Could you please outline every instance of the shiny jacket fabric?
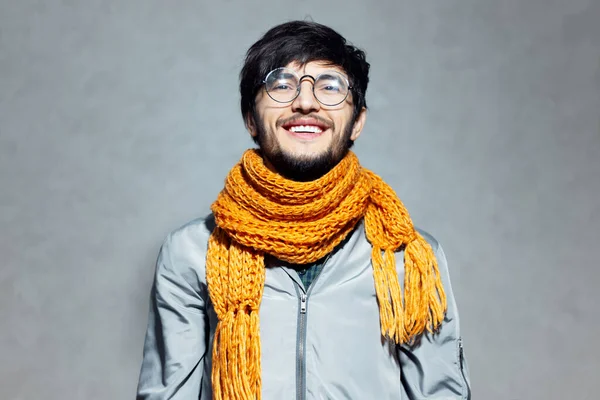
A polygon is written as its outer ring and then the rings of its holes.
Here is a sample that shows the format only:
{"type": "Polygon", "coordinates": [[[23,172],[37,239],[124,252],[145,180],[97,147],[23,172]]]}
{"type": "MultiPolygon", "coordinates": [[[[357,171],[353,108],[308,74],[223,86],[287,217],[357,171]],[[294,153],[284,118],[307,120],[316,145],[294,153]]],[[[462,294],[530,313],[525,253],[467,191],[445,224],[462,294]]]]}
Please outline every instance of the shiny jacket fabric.
{"type": "MultiPolygon", "coordinates": [[[[462,347],[457,308],[450,283],[446,259],[439,243],[431,236],[420,230],[435,251],[448,301],[448,311],[442,327],[436,335],[424,334],[414,346],[399,346],[382,339],[371,262],[371,247],[366,238],[363,224],[359,225],[323,262],[323,268],[309,288],[305,289],[295,270],[281,261],[267,258],[266,278],[260,313],[262,396],[263,400],[340,400],[344,399],[393,400],[428,400],[471,399],[467,366],[462,347]]],[[[205,260],[208,238],[214,226],[214,220],[210,217],[194,221],[171,233],[165,241],[159,254],[151,297],[149,317],[137,395],[138,399],[156,400],[161,399],[211,399],[211,364],[212,345],[217,319],[209,298],[205,276],[205,260]]],[[[404,277],[403,251],[396,254],[398,277],[404,277]]]]}

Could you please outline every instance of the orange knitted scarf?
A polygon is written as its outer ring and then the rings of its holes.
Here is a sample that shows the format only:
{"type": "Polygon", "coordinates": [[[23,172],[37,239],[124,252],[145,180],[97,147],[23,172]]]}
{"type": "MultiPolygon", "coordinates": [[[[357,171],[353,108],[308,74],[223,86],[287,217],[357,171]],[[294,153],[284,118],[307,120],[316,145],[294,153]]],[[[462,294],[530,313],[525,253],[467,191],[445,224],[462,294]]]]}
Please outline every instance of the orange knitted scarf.
{"type": "Polygon", "coordinates": [[[372,262],[382,335],[399,343],[405,343],[427,330],[431,332],[441,324],[446,308],[446,299],[432,248],[414,228],[407,211],[392,189],[377,175],[361,166],[355,154],[351,152],[330,172],[316,181],[300,183],[285,179],[268,169],[257,150],[248,150],[227,177],[225,187],[212,207],[217,225],[209,240],[206,264],[206,275],[210,297],[219,320],[214,338],[212,380],[214,400],[230,399],[253,400],[261,398],[261,382],[259,320],[259,308],[264,287],[265,273],[264,255],[269,254],[286,262],[304,264],[317,261],[332,251],[363,218],[367,238],[372,246],[372,262]],[[404,296],[397,276],[395,252],[404,245],[404,296]]]}

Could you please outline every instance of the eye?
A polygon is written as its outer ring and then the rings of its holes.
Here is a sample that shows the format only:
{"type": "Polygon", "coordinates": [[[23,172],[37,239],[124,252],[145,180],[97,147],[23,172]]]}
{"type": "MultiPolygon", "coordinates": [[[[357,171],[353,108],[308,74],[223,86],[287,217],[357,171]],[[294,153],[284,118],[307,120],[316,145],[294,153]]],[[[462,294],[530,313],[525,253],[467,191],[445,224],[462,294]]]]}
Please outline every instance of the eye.
{"type": "Polygon", "coordinates": [[[274,91],[292,91],[296,90],[296,86],[291,80],[287,79],[279,79],[272,82],[269,86],[269,90],[274,91]]]}
{"type": "Polygon", "coordinates": [[[324,92],[333,93],[339,93],[342,89],[340,84],[334,80],[326,80],[328,81],[319,82],[317,90],[324,92]]]}
{"type": "Polygon", "coordinates": [[[332,85],[327,85],[321,88],[326,91],[334,91],[338,92],[340,90],[339,87],[332,85]]]}
{"type": "Polygon", "coordinates": [[[287,84],[283,83],[282,83],[281,84],[274,86],[273,89],[278,90],[287,90],[292,88],[287,84]]]}

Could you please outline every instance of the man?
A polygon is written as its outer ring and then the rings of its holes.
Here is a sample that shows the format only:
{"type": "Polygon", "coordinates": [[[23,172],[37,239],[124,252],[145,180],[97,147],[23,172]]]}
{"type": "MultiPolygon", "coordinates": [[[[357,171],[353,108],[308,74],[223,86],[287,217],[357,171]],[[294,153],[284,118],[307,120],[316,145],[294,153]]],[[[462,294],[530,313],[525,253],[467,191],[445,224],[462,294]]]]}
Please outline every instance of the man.
{"type": "Polygon", "coordinates": [[[168,236],[158,258],[137,399],[377,399],[470,399],[468,377],[459,330],[458,317],[443,250],[433,237],[415,229],[406,210],[392,189],[373,173],[361,167],[350,147],[361,133],[366,120],[366,93],[369,67],[364,54],[331,29],[318,23],[296,21],[274,27],[249,49],[241,75],[241,106],[245,124],[260,149],[247,151],[230,172],[209,217],[191,222],[168,236]]]}

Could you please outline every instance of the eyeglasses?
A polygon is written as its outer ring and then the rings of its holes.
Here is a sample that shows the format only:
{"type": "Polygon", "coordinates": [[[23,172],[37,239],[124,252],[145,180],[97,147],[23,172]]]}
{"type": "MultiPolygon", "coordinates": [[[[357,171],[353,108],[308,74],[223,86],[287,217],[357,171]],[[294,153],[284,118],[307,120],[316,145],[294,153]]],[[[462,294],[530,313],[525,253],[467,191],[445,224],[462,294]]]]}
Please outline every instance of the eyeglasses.
{"type": "Polygon", "coordinates": [[[326,106],[335,106],[342,103],[346,99],[351,88],[346,77],[335,71],[326,71],[314,77],[310,75],[305,75],[301,77],[292,69],[282,67],[269,72],[263,82],[268,95],[275,101],[281,103],[288,103],[294,101],[300,93],[300,84],[306,78],[312,79],[313,83],[313,93],[316,99],[322,104],[326,106]]]}

